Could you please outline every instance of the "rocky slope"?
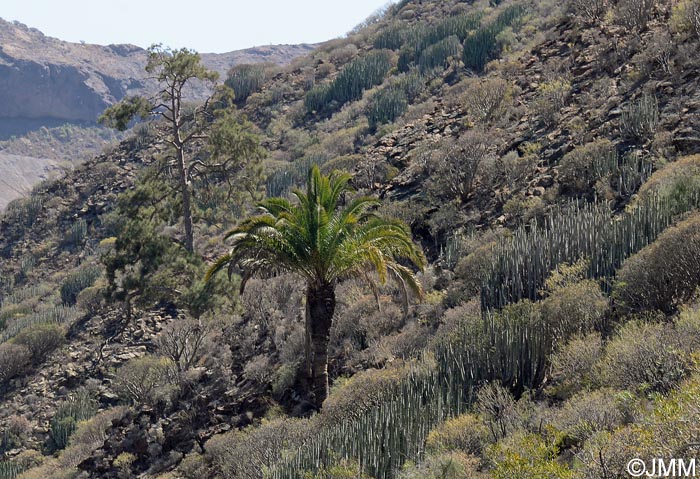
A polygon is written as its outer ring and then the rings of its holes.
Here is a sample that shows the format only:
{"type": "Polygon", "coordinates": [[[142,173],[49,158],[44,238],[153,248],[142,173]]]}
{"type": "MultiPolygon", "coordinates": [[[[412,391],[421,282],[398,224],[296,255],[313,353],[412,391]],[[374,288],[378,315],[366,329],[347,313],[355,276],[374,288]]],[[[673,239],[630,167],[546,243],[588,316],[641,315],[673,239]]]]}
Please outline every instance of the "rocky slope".
{"type": "MultiPolygon", "coordinates": [[[[94,130],[76,131],[76,126],[91,127],[105,108],[127,95],[151,94],[157,86],[146,78],[145,65],[148,52],[133,45],[113,45],[105,46],[64,42],[44,35],[38,30],[16,22],[8,22],[0,19],[0,102],[3,106],[0,116],[0,140],[12,140],[0,145],[0,165],[8,174],[0,180],[0,212],[9,201],[20,196],[55,169],[59,160],[75,163],[99,152],[101,146],[83,145],[82,137],[95,136],[94,130]],[[66,123],[73,123],[70,141],[62,141],[62,151],[56,151],[56,138],[50,138],[53,134],[31,135],[44,128],[63,128],[66,123]]],[[[256,47],[222,54],[202,54],[204,64],[225,78],[226,72],[235,64],[262,62],[285,65],[293,59],[310,51],[313,47],[309,45],[277,45],[256,47]]],[[[208,90],[201,86],[190,92],[192,100],[200,100],[206,97],[208,90]]],[[[67,136],[60,130],[59,135],[67,136]]]]}
{"type": "Polygon", "coordinates": [[[0,210],[4,210],[8,203],[12,200],[28,193],[35,184],[47,178],[61,174],[61,170],[56,160],[37,158],[7,154],[0,154],[0,170],[4,173],[0,179],[0,210]]]}
{"type": "MultiPolygon", "coordinates": [[[[304,160],[320,161],[327,170],[339,165],[353,172],[357,189],[382,196],[385,210],[407,220],[434,263],[423,279],[429,292],[425,302],[404,318],[390,299],[392,291],[382,291],[382,312],[376,311],[374,295],[353,283],[344,284],[333,333],[331,373],[338,389],[334,400],[346,393],[351,399],[376,386],[370,381],[341,389],[347,375],[413,357],[429,342],[436,341],[435,330],[469,314],[466,276],[478,274],[479,265],[470,260],[491,250],[489,242],[534,219],[548,218],[560,205],[603,197],[620,213],[637,191],[614,191],[616,178],[601,177],[579,187],[563,174],[566,155],[605,139],[621,158],[639,158],[658,171],[682,156],[700,151],[697,39],[677,35],[667,42],[670,4],[659,2],[648,25],[634,32],[612,22],[583,26],[564,14],[527,25],[542,30],[536,39],[521,28],[508,53],[493,61],[481,76],[455,62],[426,80],[420,97],[397,122],[370,133],[364,116],[371,92],[324,119],[305,111],[302,98],[311,85],[332,79],[351,60],[371,49],[372,31],[330,43],[292,67],[276,74],[241,107],[259,124],[270,152],[267,169],[293,174],[304,160]],[[490,160],[481,164],[473,191],[461,198],[446,198],[435,183],[444,172],[435,167],[444,149],[478,127],[488,132],[490,160]],[[498,117],[487,121],[476,117],[472,92],[480,86],[508,85],[498,117]],[[623,117],[646,96],[655,98],[652,130],[635,137],[626,132],[623,117]],[[453,251],[454,261],[446,261],[448,242],[460,232],[475,232],[453,251]]],[[[0,427],[9,431],[19,416],[28,420],[24,440],[1,458],[19,464],[28,450],[40,451],[50,440],[50,431],[59,405],[82,387],[93,392],[100,410],[114,415],[95,445],[79,451],[80,442],[59,457],[44,457],[45,467],[27,478],[50,477],[53,471],[69,470],[87,477],[157,477],[161,478],[258,477],[236,473],[238,466],[255,455],[269,461],[286,437],[273,428],[285,423],[261,420],[295,411],[294,384],[280,389],[285,370],[299,355],[302,313],[298,282],[276,278],[248,288],[254,298],[236,298],[239,311],[217,310],[218,316],[236,316],[216,344],[229,346],[228,357],[216,357],[191,371],[173,408],[135,403],[129,411],[111,409],[120,400],[113,382],[128,361],[159,353],[158,337],[188,312],[183,307],[152,305],[136,311],[131,319],[114,303],[101,302],[93,309],[78,308],[78,317],[68,319],[67,343],[1,390],[0,427]],[[251,424],[264,426],[241,433],[218,434],[251,424]]],[[[0,277],[17,278],[17,288],[5,287],[5,313],[13,320],[55,298],[39,286],[50,284],[56,291],[67,273],[97,263],[103,247],[109,249],[110,215],[122,194],[136,188],[138,173],[162,152],[162,145],[138,146],[134,140],[76,169],[63,179],[46,184],[33,196],[43,208],[31,218],[10,216],[0,222],[0,277]],[[79,249],[68,249],[65,238],[82,221],[87,233],[79,249]],[[24,298],[17,290],[31,290],[36,297],[24,298]],[[26,270],[26,258],[34,258],[33,269],[26,270]]],[[[421,2],[404,2],[395,19],[438,18],[467,7],[461,2],[421,2]]],[[[221,250],[220,225],[200,222],[204,256],[209,261],[221,250]]],[[[538,389],[533,396],[544,394],[543,408],[556,414],[560,399],[538,389]]],[[[571,461],[571,445],[563,444],[562,462],[571,461]]],[[[547,430],[549,418],[534,423],[533,431],[547,430]]],[[[550,6],[534,1],[528,8],[546,10],[550,6]]],[[[286,428],[300,427],[294,418],[286,428]]],[[[391,375],[390,368],[377,373],[391,375]]]]}

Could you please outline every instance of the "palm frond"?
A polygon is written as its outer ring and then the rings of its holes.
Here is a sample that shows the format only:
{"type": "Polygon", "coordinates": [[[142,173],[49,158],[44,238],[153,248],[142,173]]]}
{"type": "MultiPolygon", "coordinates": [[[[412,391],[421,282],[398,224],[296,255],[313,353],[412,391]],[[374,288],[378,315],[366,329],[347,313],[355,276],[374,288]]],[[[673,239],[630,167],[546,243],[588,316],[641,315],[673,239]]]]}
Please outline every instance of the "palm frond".
{"type": "Polygon", "coordinates": [[[422,250],[412,241],[410,230],[406,224],[398,220],[381,218],[373,211],[379,204],[378,199],[364,196],[354,198],[341,208],[339,204],[341,197],[350,190],[351,174],[337,172],[325,177],[316,166],[310,169],[305,190],[293,190],[294,201],[281,198],[269,198],[258,204],[260,214],[250,217],[225,235],[225,239],[231,242],[231,252],[218,260],[207,275],[207,279],[228,265],[230,274],[238,267],[242,272],[242,289],[250,277],[272,275],[281,272],[295,272],[310,282],[332,283],[344,277],[354,276],[368,283],[378,299],[378,292],[368,273],[373,270],[382,284],[389,279],[398,282],[404,292],[404,308],[407,308],[407,291],[412,290],[418,298],[422,298],[422,288],[412,270],[398,261],[407,261],[422,270],[426,263],[422,250]]]}

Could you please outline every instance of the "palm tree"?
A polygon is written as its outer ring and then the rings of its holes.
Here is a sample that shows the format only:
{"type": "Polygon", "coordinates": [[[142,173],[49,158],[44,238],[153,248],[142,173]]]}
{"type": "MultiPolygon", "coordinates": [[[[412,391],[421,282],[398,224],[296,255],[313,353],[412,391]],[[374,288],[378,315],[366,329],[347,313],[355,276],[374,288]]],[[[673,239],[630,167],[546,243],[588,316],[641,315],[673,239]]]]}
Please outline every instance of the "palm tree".
{"type": "Polygon", "coordinates": [[[335,289],[339,280],[353,277],[369,282],[374,291],[376,287],[369,274],[374,269],[382,285],[388,278],[395,279],[402,288],[405,308],[407,307],[407,291],[411,290],[421,299],[423,290],[412,270],[398,262],[403,258],[422,270],[426,261],[421,249],[413,243],[409,228],[401,221],[381,218],[372,211],[380,202],[372,197],[358,197],[342,205],[341,198],[351,189],[349,185],[350,175],[336,172],[327,177],[315,165],[309,173],[306,191],[297,190],[293,191],[294,202],[278,197],[267,199],[259,204],[260,214],[249,218],[224,237],[232,242],[232,250],[216,261],[207,274],[207,278],[228,266],[229,277],[237,267],[242,271],[241,293],[250,278],[254,276],[266,277],[285,272],[295,273],[306,281],[306,373],[309,380],[310,397],[316,407],[320,408],[328,393],[328,345],[336,302],[335,289]]]}

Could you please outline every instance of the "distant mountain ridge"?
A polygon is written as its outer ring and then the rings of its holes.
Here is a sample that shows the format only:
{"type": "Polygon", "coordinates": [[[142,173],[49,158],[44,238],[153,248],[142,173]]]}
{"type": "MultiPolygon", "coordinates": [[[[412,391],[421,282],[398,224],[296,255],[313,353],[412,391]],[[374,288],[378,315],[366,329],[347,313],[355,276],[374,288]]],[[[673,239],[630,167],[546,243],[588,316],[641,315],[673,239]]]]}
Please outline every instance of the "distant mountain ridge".
{"type": "MultiPolygon", "coordinates": [[[[65,148],[76,150],[58,152],[50,142],[43,142],[36,137],[23,137],[30,132],[45,132],[41,136],[50,137],[49,129],[55,129],[67,123],[88,127],[94,126],[97,118],[104,109],[127,95],[152,94],[158,85],[146,78],[147,51],[141,47],[125,44],[104,46],[91,44],[65,42],[45,35],[40,31],[17,22],[9,22],[0,18],[0,126],[0,170],[9,173],[0,180],[0,212],[12,200],[27,192],[40,180],[57,173],[59,161],[75,163],[100,151],[94,145],[86,149],[82,141],[72,141],[81,136],[79,131],[73,134],[65,148]],[[17,141],[3,142],[13,137],[21,137],[17,141]],[[23,143],[18,151],[17,142],[23,143]]],[[[218,72],[224,79],[228,70],[236,64],[265,62],[284,65],[314,49],[313,45],[271,45],[220,54],[202,54],[203,62],[207,67],[218,72]]],[[[191,99],[200,100],[207,96],[208,90],[201,85],[193,89],[191,99]]],[[[85,136],[92,137],[91,129],[85,129],[85,136]]]]}
{"type": "MultiPolygon", "coordinates": [[[[144,69],[147,57],[147,51],[135,45],[100,45],[65,42],[45,35],[40,31],[17,22],[10,22],[0,19],[0,104],[4,106],[0,111],[0,140],[43,126],[54,126],[66,122],[92,124],[105,108],[127,95],[151,93],[155,87],[146,77],[144,69]]],[[[257,47],[221,54],[202,54],[204,64],[223,75],[234,65],[242,63],[270,62],[283,65],[314,48],[310,45],[279,45],[257,47]]],[[[205,89],[194,92],[195,98],[202,98],[207,94],[205,89]]]]}

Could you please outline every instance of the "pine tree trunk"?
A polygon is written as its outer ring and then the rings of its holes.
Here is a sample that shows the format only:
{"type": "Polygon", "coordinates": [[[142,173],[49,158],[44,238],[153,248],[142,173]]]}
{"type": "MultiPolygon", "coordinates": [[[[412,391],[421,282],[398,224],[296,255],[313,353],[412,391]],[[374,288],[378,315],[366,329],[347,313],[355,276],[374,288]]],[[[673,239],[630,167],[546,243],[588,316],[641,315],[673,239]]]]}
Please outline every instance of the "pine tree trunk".
{"type": "Polygon", "coordinates": [[[326,283],[310,284],[307,289],[307,305],[308,319],[307,324],[310,350],[307,354],[310,364],[310,378],[309,382],[311,399],[316,408],[320,409],[328,394],[329,387],[328,374],[328,347],[330,336],[330,331],[336,303],[334,285],[326,283]]]}
{"type": "Polygon", "coordinates": [[[192,253],[194,250],[193,237],[193,227],[191,207],[190,185],[187,176],[187,170],[185,162],[183,146],[177,149],[178,159],[178,169],[180,188],[182,196],[182,209],[185,234],[184,244],[187,251],[192,253]]]}

